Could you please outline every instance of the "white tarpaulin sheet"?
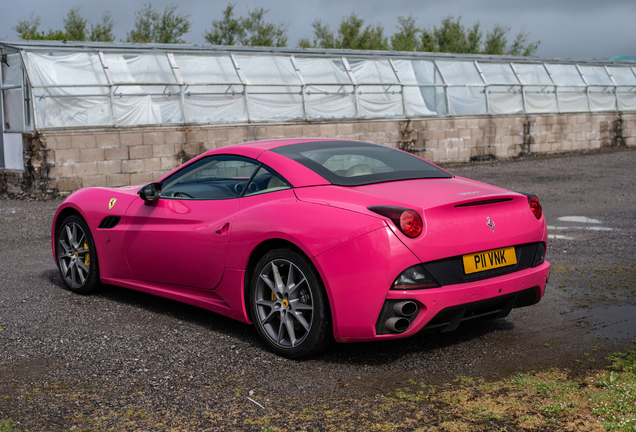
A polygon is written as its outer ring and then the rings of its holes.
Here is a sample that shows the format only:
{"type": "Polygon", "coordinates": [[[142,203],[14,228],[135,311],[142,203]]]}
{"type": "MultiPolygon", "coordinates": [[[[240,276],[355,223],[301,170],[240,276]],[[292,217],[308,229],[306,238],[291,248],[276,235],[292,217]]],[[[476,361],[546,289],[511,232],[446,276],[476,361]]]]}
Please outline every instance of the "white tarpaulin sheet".
{"type": "Polygon", "coordinates": [[[257,85],[247,88],[248,98],[248,108],[251,120],[300,119],[304,117],[300,80],[296,72],[290,57],[266,56],[236,56],[237,61],[248,83],[257,85]]]}
{"type": "Polygon", "coordinates": [[[26,52],[27,65],[33,84],[37,86],[86,86],[84,87],[47,87],[34,89],[35,105],[38,121],[40,127],[54,127],[108,125],[113,124],[106,77],[97,54],[89,53],[48,53],[26,52]],[[93,87],[101,84],[105,87],[93,87]]]}
{"type": "Polygon", "coordinates": [[[358,96],[359,112],[360,116],[369,118],[403,116],[404,114],[401,91],[401,87],[397,78],[388,60],[354,60],[349,60],[349,64],[358,85],[358,96]],[[360,85],[360,84],[376,84],[380,83],[385,85],[360,85]]]}
{"type": "Polygon", "coordinates": [[[535,60],[517,62],[475,61],[441,57],[437,59],[385,58],[379,55],[372,58],[341,57],[336,53],[309,58],[303,51],[293,56],[285,53],[257,54],[218,52],[169,52],[161,51],[132,52],[105,50],[101,58],[96,49],[75,52],[23,48],[29,82],[25,82],[20,53],[5,53],[2,69],[2,89],[5,130],[27,130],[32,127],[32,106],[39,128],[240,122],[273,120],[419,117],[441,115],[469,115],[636,110],[636,75],[633,68],[626,65],[604,65],[596,63],[542,63],[535,60]]]}
{"type": "MultiPolygon", "coordinates": [[[[409,86],[404,88],[404,92],[407,111],[409,116],[424,116],[435,115],[437,112],[437,103],[435,99],[434,87],[414,87],[409,86]],[[424,101],[428,97],[430,101],[424,101]]],[[[406,60],[396,60],[394,64],[403,83],[411,85],[428,84],[435,79],[435,73],[434,69],[423,70],[419,75],[425,75],[419,81],[416,69],[422,62],[406,60]]],[[[443,89],[442,89],[441,99],[444,100],[443,89]]],[[[433,62],[426,62],[433,66],[433,62]]]]}
{"type": "Polygon", "coordinates": [[[247,121],[247,113],[243,93],[242,86],[188,86],[185,91],[184,98],[186,114],[186,118],[188,122],[211,122],[234,121],[247,121]]]}
{"type": "Polygon", "coordinates": [[[305,92],[308,118],[312,119],[329,118],[352,118],[356,116],[355,102],[352,83],[341,59],[329,59],[297,58],[296,63],[304,80],[308,85],[305,92]]]}

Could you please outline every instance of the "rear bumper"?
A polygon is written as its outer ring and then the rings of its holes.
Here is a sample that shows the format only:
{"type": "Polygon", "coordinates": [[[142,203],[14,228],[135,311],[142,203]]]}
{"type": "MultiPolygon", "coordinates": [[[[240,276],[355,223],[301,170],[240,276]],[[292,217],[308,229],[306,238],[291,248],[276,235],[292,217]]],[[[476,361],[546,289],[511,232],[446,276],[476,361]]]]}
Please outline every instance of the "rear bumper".
{"type": "MultiPolygon", "coordinates": [[[[322,278],[329,299],[335,339],[339,342],[350,342],[400,338],[412,336],[423,328],[441,311],[457,306],[466,305],[515,294],[531,288],[535,290],[537,302],[542,298],[550,266],[546,261],[539,266],[475,281],[443,285],[439,288],[395,291],[389,289],[397,276],[405,269],[422,262],[386,227],[360,236],[311,259],[322,278]],[[411,300],[417,303],[419,310],[404,333],[377,334],[376,325],[387,300],[411,300]]],[[[538,239],[526,239],[525,243],[538,239]]]]}
{"type": "Polygon", "coordinates": [[[544,294],[546,283],[550,270],[550,265],[547,261],[539,266],[510,274],[479,281],[448,286],[425,290],[399,291],[389,291],[385,300],[411,300],[416,302],[419,307],[418,313],[404,333],[376,334],[377,317],[375,322],[367,324],[373,329],[363,329],[361,333],[373,332],[373,336],[367,336],[359,335],[350,337],[338,338],[339,342],[348,342],[403,338],[411,336],[422,330],[434,329],[440,331],[447,331],[454,330],[462,320],[470,319],[474,315],[484,312],[497,316],[496,310],[504,310],[503,315],[507,315],[506,307],[516,307],[529,305],[527,299],[531,290],[535,292],[534,300],[530,304],[539,302],[544,294]]]}

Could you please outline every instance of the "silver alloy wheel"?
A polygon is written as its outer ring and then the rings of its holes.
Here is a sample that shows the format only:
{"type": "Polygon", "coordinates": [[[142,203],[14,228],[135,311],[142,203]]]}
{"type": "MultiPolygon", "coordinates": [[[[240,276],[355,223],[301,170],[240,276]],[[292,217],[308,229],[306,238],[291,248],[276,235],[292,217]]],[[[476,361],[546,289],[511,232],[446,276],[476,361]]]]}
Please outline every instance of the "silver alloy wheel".
{"type": "Polygon", "coordinates": [[[59,249],[58,256],[58,260],[62,275],[68,285],[73,288],[81,288],[85,283],[89,275],[90,259],[90,252],[88,246],[88,239],[82,228],[76,222],[69,222],[64,226],[60,232],[58,240],[59,249]]]}
{"type": "Polygon", "coordinates": [[[263,267],[256,282],[255,300],[258,323],[271,341],[282,348],[295,348],[305,340],[311,328],[314,314],[314,302],[308,280],[298,266],[286,259],[274,259],[263,267]]]}

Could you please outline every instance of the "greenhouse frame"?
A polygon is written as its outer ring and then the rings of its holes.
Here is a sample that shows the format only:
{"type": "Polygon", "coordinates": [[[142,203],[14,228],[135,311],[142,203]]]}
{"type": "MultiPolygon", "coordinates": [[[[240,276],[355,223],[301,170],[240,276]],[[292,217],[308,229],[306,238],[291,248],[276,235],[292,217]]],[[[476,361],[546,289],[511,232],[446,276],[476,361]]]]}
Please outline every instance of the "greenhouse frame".
{"type": "Polygon", "coordinates": [[[262,49],[235,47],[204,47],[179,45],[85,44],[26,41],[11,43],[4,41],[0,43],[2,66],[3,123],[6,131],[41,130],[55,128],[253,122],[363,118],[412,118],[445,115],[465,115],[612,111],[636,109],[636,72],[629,62],[446,55],[441,54],[291,49],[262,49]]]}
{"type": "Polygon", "coordinates": [[[0,41],[0,55],[2,59],[0,103],[3,129],[0,138],[0,168],[22,170],[22,134],[93,130],[120,130],[154,127],[213,127],[268,124],[313,124],[364,121],[404,121],[443,118],[544,115],[568,113],[618,113],[636,111],[636,71],[630,61],[560,59],[408,52],[305,49],[44,41],[5,41],[0,41]]]}

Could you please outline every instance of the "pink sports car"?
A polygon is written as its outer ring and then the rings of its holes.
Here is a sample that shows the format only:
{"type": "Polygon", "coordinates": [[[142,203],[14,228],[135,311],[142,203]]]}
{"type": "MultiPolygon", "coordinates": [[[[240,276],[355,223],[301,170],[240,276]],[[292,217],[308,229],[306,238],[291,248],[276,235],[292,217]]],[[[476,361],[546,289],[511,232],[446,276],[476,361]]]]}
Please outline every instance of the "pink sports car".
{"type": "Polygon", "coordinates": [[[90,293],[104,283],[146,292],[194,305],[252,324],[267,346],[280,355],[295,358],[316,354],[333,338],[339,343],[408,337],[420,331],[451,331],[467,320],[506,317],[512,308],[533,305],[542,299],[550,267],[545,260],[547,231],[539,200],[534,195],[519,193],[461,178],[414,155],[384,146],[352,140],[291,139],[248,143],[212,150],[190,161],[152,184],[115,188],[89,188],[76,191],[65,200],[56,213],[52,230],[53,254],[67,289],[80,294],[90,293]]]}

